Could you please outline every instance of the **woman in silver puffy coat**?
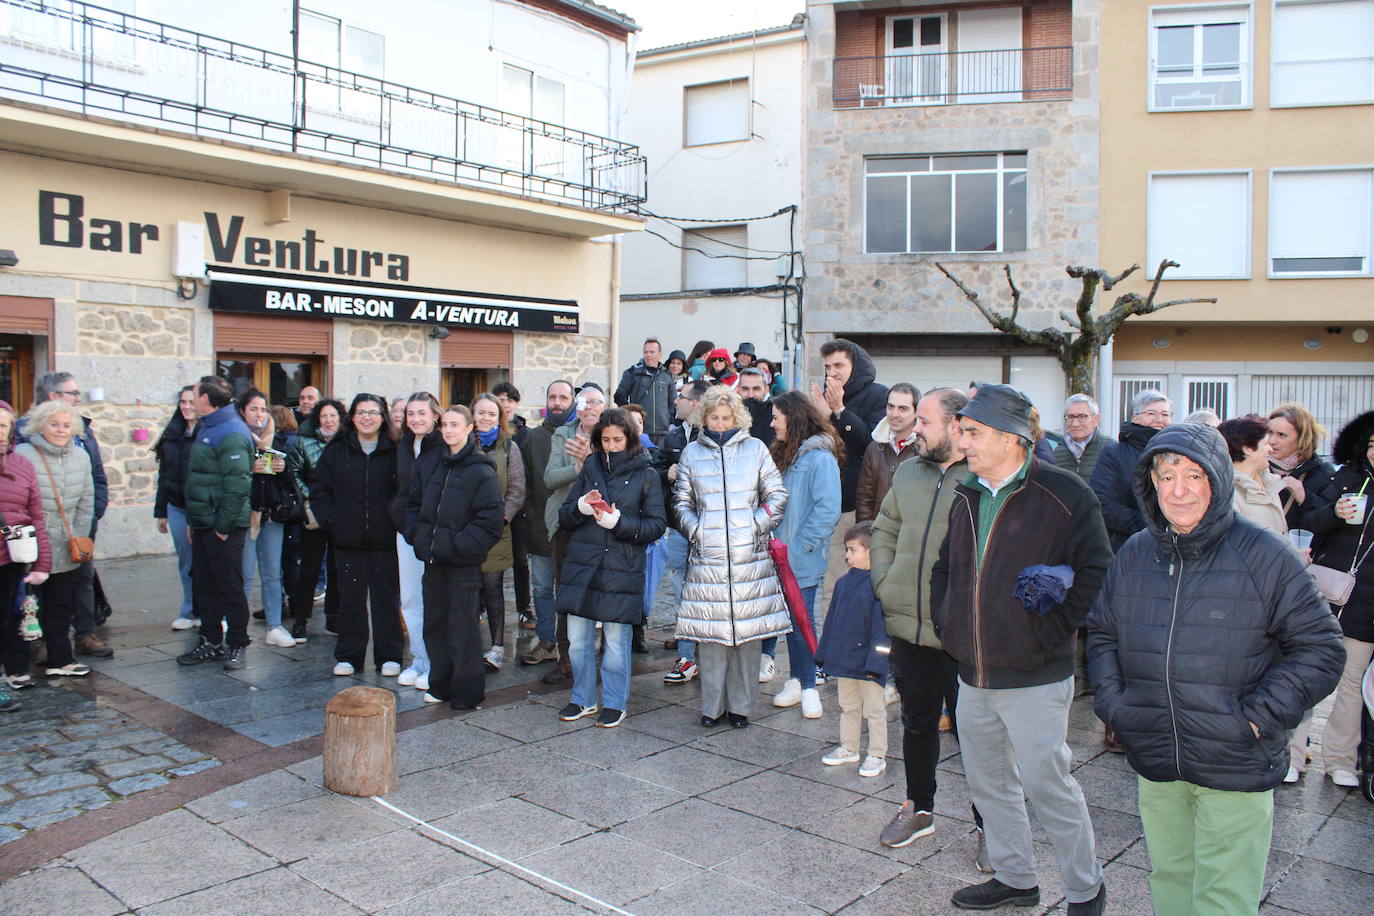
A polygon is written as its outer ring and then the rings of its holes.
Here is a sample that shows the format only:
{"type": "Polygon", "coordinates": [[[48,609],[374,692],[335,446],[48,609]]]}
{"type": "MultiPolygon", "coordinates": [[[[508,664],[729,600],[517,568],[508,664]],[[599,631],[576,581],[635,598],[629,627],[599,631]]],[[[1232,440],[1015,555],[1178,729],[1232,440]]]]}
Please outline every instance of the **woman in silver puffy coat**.
{"type": "Polygon", "coordinates": [[[755,702],[762,640],[791,632],[790,615],[767,547],[770,533],[779,525],[788,495],[766,446],[748,433],[752,420],[738,393],[723,386],[712,386],[703,395],[689,423],[700,428],[702,433],[684,448],[679,462],[672,500],[679,529],[691,545],[676,630],[677,639],[697,642],[702,694],[702,726],[715,727],[727,716],[734,727],[746,727],[755,702]]]}

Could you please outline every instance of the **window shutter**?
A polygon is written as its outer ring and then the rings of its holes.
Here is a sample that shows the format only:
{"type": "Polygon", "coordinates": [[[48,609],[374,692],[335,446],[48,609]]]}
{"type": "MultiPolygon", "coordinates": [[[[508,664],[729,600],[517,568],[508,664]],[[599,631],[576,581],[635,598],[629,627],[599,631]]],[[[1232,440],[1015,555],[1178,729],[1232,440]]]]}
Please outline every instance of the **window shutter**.
{"type": "Polygon", "coordinates": [[[1273,104],[1334,104],[1374,99],[1374,0],[1339,0],[1339,2],[1282,3],[1276,8],[1273,30],[1273,104]]]}
{"type": "Polygon", "coordinates": [[[1153,175],[1150,180],[1148,226],[1148,262],[1157,265],[1164,257],[1178,261],[1181,266],[1171,277],[1241,277],[1249,274],[1248,251],[1249,226],[1248,176],[1244,174],[1191,174],[1187,175],[1153,175]]]}
{"type": "Polygon", "coordinates": [[[685,87],[685,146],[691,146],[749,139],[749,106],[750,102],[749,83],[746,78],[715,83],[685,87]]]}
{"type": "Polygon", "coordinates": [[[684,289],[709,289],[738,288],[747,286],[747,262],[741,258],[747,255],[747,227],[742,225],[703,228],[683,232],[684,260],[684,289]],[[710,255],[729,255],[729,257],[714,257],[710,255]]]}
{"type": "Polygon", "coordinates": [[[1366,257],[1370,254],[1371,171],[1278,172],[1273,175],[1269,218],[1271,259],[1294,258],[1343,258],[1366,257]]]}

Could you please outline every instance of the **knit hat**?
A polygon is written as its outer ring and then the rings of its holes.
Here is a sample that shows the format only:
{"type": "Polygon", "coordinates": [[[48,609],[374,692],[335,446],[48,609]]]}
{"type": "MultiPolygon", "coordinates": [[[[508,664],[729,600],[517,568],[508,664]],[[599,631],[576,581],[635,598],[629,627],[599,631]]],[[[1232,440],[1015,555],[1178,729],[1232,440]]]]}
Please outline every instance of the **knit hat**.
{"type": "Polygon", "coordinates": [[[1031,403],[1024,393],[1008,385],[989,384],[979,388],[975,395],[956,416],[969,418],[992,428],[1019,436],[1027,440],[1032,440],[1031,403]]]}

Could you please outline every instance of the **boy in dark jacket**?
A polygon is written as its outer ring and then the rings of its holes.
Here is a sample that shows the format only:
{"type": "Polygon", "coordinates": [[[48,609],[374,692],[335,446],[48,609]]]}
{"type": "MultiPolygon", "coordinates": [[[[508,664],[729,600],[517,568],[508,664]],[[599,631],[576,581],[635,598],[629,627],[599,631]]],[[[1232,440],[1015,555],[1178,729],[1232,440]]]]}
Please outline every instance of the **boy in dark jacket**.
{"type": "Polygon", "coordinates": [[[869,724],[869,751],[858,771],[861,777],[875,777],[886,771],[887,723],[885,691],[888,673],[888,641],[881,604],[875,595],[870,576],[871,522],[862,522],[849,528],[844,536],[845,558],[850,570],[835,583],[823,634],[815,652],[816,663],[837,681],[841,713],[839,746],[821,759],[823,765],[834,766],[859,762],[861,718],[869,724]]]}

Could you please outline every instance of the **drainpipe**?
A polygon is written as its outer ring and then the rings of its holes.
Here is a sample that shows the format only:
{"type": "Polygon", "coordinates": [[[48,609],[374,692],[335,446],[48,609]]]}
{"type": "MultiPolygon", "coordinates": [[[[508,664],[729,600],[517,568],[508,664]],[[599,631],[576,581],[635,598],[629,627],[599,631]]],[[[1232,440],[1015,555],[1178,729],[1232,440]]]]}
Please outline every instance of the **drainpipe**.
{"type": "Polygon", "coordinates": [[[610,293],[611,325],[609,364],[610,372],[608,393],[614,389],[620,374],[619,359],[620,329],[621,263],[621,241],[618,234],[611,240],[611,275],[609,289],[610,293]]]}

